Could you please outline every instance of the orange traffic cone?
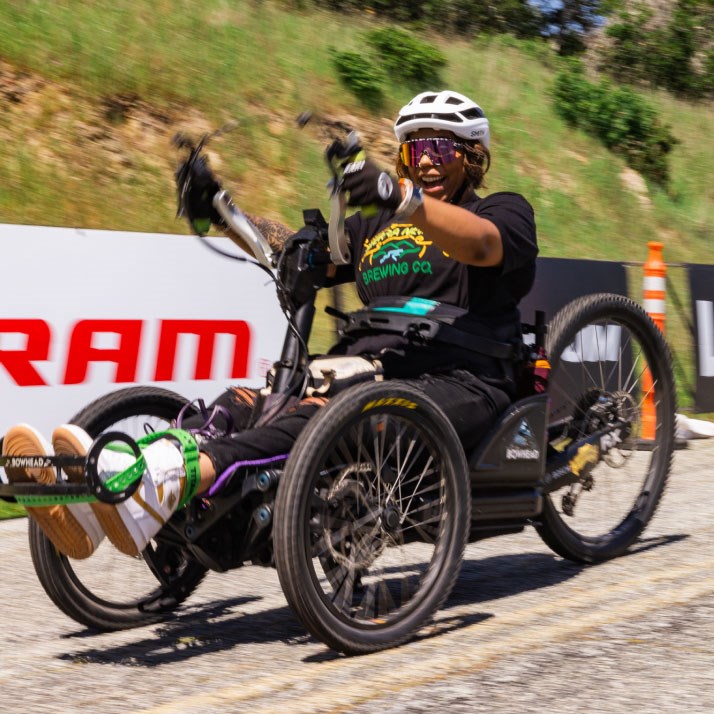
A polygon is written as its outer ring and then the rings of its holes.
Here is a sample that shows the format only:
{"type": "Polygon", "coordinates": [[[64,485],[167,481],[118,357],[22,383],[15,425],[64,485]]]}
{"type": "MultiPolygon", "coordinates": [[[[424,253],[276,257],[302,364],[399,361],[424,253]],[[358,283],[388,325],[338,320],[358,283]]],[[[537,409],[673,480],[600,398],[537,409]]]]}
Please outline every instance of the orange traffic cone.
{"type": "MultiPolygon", "coordinates": [[[[660,330],[664,333],[665,329],[666,299],[666,267],[662,256],[663,244],[658,242],[647,242],[649,251],[647,260],[644,265],[643,298],[643,304],[645,309],[660,330]]],[[[654,441],[656,432],[656,413],[653,380],[649,369],[645,369],[642,380],[643,395],[642,410],[642,440],[654,441]]]]}

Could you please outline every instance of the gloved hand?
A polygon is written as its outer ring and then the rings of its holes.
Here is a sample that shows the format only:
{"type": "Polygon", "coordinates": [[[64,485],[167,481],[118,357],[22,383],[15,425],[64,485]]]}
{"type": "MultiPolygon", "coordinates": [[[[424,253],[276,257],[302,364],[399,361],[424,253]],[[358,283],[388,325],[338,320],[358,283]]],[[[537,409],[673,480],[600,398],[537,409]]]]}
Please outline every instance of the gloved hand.
{"type": "Polygon", "coordinates": [[[209,231],[212,223],[219,225],[223,222],[212,203],[214,195],[222,188],[208,165],[207,156],[200,155],[183,163],[177,168],[175,175],[179,200],[179,215],[185,215],[194,231],[199,235],[203,235],[209,231]]]}
{"type": "Polygon", "coordinates": [[[347,204],[351,206],[366,206],[375,205],[395,211],[400,204],[402,200],[400,187],[397,179],[381,169],[372,161],[368,158],[343,164],[343,176],[340,186],[340,190],[349,193],[347,204]]]}

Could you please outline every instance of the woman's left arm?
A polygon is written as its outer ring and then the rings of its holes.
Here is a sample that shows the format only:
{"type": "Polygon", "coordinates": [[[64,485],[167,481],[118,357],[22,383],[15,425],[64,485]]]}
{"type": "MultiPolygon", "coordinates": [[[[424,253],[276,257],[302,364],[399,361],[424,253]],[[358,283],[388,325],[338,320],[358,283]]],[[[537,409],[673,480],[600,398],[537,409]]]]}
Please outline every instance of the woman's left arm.
{"type": "Polygon", "coordinates": [[[408,219],[426,234],[446,253],[455,260],[470,265],[482,267],[492,267],[501,265],[504,255],[502,238],[498,228],[492,221],[480,217],[467,209],[424,195],[423,203],[408,219]]]}

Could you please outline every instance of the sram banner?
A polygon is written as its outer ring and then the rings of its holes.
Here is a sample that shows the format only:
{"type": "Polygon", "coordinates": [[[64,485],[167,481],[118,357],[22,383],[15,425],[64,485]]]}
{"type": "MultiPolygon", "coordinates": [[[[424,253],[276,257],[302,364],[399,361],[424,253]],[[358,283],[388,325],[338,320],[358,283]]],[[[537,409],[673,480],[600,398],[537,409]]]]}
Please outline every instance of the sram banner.
{"type": "MultiPolygon", "coordinates": [[[[60,356],[64,366],[61,371],[61,385],[81,384],[89,381],[89,369],[96,362],[107,362],[115,365],[114,383],[136,382],[141,364],[142,340],[146,321],[137,319],[84,319],[73,324],[67,337],[67,350],[60,356]],[[96,342],[106,335],[116,337],[116,347],[96,347],[96,342]]],[[[229,376],[235,380],[247,377],[248,357],[252,336],[248,322],[241,320],[160,320],[154,367],[150,372],[150,380],[170,382],[175,378],[180,337],[195,335],[198,339],[192,378],[197,379],[213,379],[213,360],[217,338],[222,335],[233,336],[232,361],[229,376]]],[[[0,319],[0,338],[9,334],[27,337],[24,346],[14,350],[0,350],[0,361],[17,386],[49,386],[47,379],[34,364],[51,360],[52,325],[43,319],[0,319]]]]}
{"type": "Polygon", "coordinates": [[[714,411],[714,266],[697,264],[687,265],[692,303],[692,312],[695,318],[696,356],[697,373],[696,386],[695,407],[698,411],[705,412],[714,411]]]}
{"type": "MultiPolygon", "coordinates": [[[[262,384],[266,370],[279,355],[286,323],[277,303],[273,287],[263,270],[213,254],[194,237],[1,225],[2,275],[0,282],[0,436],[14,423],[26,420],[47,433],[93,399],[112,390],[138,383],[159,385],[191,398],[214,399],[228,384],[262,384]]],[[[227,239],[216,239],[224,250],[233,246],[227,239]]]]}

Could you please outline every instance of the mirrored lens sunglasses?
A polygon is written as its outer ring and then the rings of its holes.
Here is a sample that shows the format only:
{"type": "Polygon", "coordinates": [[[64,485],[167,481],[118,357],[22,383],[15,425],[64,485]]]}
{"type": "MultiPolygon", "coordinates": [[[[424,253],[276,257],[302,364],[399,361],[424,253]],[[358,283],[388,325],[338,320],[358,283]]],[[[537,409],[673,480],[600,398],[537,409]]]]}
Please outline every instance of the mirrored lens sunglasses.
{"type": "Polygon", "coordinates": [[[463,150],[463,144],[454,141],[448,138],[426,138],[422,139],[414,139],[403,142],[400,147],[400,154],[402,162],[407,166],[413,167],[418,165],[424,153],[426,153],[432,163],[436,166],[453,162],[457,157],[457,151],[463,150]]]}

